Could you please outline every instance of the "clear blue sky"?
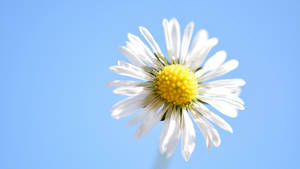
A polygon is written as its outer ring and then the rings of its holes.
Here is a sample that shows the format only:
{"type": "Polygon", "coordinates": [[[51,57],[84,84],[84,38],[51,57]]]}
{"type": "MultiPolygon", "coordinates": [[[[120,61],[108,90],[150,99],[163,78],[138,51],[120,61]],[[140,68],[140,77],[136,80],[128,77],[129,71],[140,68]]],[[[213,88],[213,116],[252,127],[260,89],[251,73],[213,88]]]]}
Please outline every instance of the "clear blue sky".
{"type": "Polygon", "coordinates": [[[204,140],[197,129],[197,145],[190,161],[185,163],[178,150],[170,161],[170,168],[207,169],[211,168],[234,169],[248,169],[261,168],[280,169],[285,168],[294,169],[299,168],[299,117],[299,75],[300,3],[295,0],[277,1],[271,0],[231,1],[199,0],[195,1],[157,0],[147,1],[103,1],[99,0],[71,1],[56,0],[48,1],[27,1],[1,0],[0,5],[0,164],[0,169],[97,169],[102,168],[125,169],[152,169],[158,153],[158,142],[161,124],[140,140],[133,141],[135,127],[129,128],[125,125],[130,118],[115,120],[110,117],[110,107],[123,97],[114,94],[104,83],[120,77],[107,70],[109,66],[116,64],[118,59],[125,59],[118,51],[118,47],[125,44],[127,32],[138,34],[138,26],[142,25],[149,28],[160,45],[165,49],[165,44],[161,22],[163,18],[176,17],[183,26],[194,20],[196,29],[206,28],[211,35],[219,38],[219,44],[212,52],[223,49],[227,51],[229,57],[240,60],[240,67],[225,78],[242,77],[248,82],[243,89],[242,97],[246,103],[246,110],[241,112],[236,119],[225,118],[235,130],[233,135],[219,129],[222,140],[221,146],[210,151],[205,148],[204,140]]]}

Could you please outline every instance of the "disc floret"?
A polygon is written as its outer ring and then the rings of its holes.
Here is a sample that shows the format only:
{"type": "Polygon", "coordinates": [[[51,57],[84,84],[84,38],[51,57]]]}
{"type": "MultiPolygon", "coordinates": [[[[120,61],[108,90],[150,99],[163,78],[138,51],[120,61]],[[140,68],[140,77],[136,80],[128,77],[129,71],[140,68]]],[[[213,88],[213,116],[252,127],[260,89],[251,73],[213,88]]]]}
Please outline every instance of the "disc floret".
{"type": "Polygon", "coordinates": [[[169,65],[164,67],[161,71],[159,71],[155,79],[154,85],[155,91],[158,95],[169,103],[176,105],[184,105],[189,103],[194,100],[198,92],[198,84],[197,79],[194,73],[192,72],[186,67],[182,65],[176,64],[172,64],[174,65],[169,65]]]}

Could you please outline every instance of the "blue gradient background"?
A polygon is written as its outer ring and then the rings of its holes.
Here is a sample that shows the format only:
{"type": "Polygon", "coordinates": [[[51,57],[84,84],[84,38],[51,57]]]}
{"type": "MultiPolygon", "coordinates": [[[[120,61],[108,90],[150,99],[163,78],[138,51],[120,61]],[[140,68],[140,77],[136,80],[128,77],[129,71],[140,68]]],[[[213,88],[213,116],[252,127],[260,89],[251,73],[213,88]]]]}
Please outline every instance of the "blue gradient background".
{"type": "Polygon", "coordinates": [[[240,62],[240,67],[225,77],[243,77],[247,82],[241,95],[246,103],[246,110],[241,112],[236,119],[225,118],[235,130],[233,135],[219,129],[222,140],[221,146],[210,151],[205,148],[204,140],[197,129],[197,144],[190,161],[186,163],[181,156],[179,148],[170,161],[169,168],[193,168],[252,169],[256,168],[289,169],[299,168],[299,112],[296,108],[299,101],[299,28],[300,3],[295,0],[277,1],[272,0],[262,1],[257,0],[245,1],[166,1],[102,1],[98,0],[76,1],[9,1],[1,0],[0,5],[0,79],[0,169],[97,169],[102,168],[127,169],[152,169],[158,154],[158,142],[161,124],[140,140],[134,141],[133,137],[136,126],[131,128],[124,126],[129,119],[114,120],[110,116],[110,106],[124,97],[112,94],[112,90],[105,85],[106,82],[120,77],[109,71],[108,67],[115,64],[119,58],[124,60],[117,48],[125,44],[128,32],[140,35],[137,26],[144,25],[151,31],[161,47],[165,49],[165,43],[161,23],[163,18],[177,17],[182,26],[194,20],[196,30],[203,28],[207,29],[212,37],[218,37],[220,41],[211,54],[221,49],[226,50],[230,58],[237,58],[240,62]]]}

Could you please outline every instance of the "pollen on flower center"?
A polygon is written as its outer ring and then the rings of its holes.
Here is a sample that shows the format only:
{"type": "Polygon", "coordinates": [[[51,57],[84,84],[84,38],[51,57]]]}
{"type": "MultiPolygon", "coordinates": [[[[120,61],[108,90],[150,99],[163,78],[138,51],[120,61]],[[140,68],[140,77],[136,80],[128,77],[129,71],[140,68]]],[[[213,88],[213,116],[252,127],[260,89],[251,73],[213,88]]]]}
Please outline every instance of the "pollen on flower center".
{"type": "Polygon", "coordinates": [[[198,83],[196,77],[193,72],[192,72],[186,67],[182,65],[176,64],[172,64],[174,65],[169,65],[163,68],[157,75],[154,84],[155,92],[168,102],[177,105],[187,104],[193,100],[198,92],[198,83]]]}

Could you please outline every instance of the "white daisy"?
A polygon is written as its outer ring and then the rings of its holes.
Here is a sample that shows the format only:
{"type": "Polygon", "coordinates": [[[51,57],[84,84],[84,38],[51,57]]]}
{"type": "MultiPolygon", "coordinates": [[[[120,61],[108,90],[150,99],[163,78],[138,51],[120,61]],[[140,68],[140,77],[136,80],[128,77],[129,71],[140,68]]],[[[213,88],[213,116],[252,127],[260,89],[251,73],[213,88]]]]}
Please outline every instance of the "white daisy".
{"type": "Polygon", "coordinates": [[[238,111],[244,109],[244,102],[239,97],[241,90],[239,87],[244,85],[245,81],[241,79],[229,79],[212,81],[208,81],[225,74],[233,70],[238,67],[238,60],[231,60],[224,63],[226,56],[226,51],[219,51],[202,64],[209,52],[218,42],[217,38],[208,38],[208,34],[206,30],[201,30],[198,32],[190,45],[194,26],[193,22],[189,23],[185,29],[181,40],[180,27],[178,21],[175,19],[168,20],[164,18],[163,25],[169,59],[167,59],[162,53],[160,48],[148,30],[143,27],[138,28],[151,47],[152,51],[144,44],[140,38],[132,34],[128,34],[128,41],[125,46],[120,47],[120,51],[131,63],[118,61],[118,65],[110,67],[110,70],[120,75],[127,76],[140,81],[119,80],[115,80],[108,83],[109,87],[115,88],[113,92],[117,94],[128,96],[127,98],[115,104],[112,108],[112,117],[118,119],[133,114],[134,112],[141,111],[127,124],[132,125],[142,122],[136,131],[135,138],[139,138],[143,136],[162,120],[164,123],[159,141],[159,151],[169,157],[173,154],[181,136],[181,151],[185,161],[188,161],[195,147],[195,131],[191,117],[200,129],[206,141],[206,144],[209,150],[214,146],[218,147],[221,141],[218,132],[209,121],[215,124],[221,128],[232,133],[232,129],[230,125],[219,116],[208,109],[205,105],[210,105],[225,115],[232,117],[237,117],[238,111]]]}

